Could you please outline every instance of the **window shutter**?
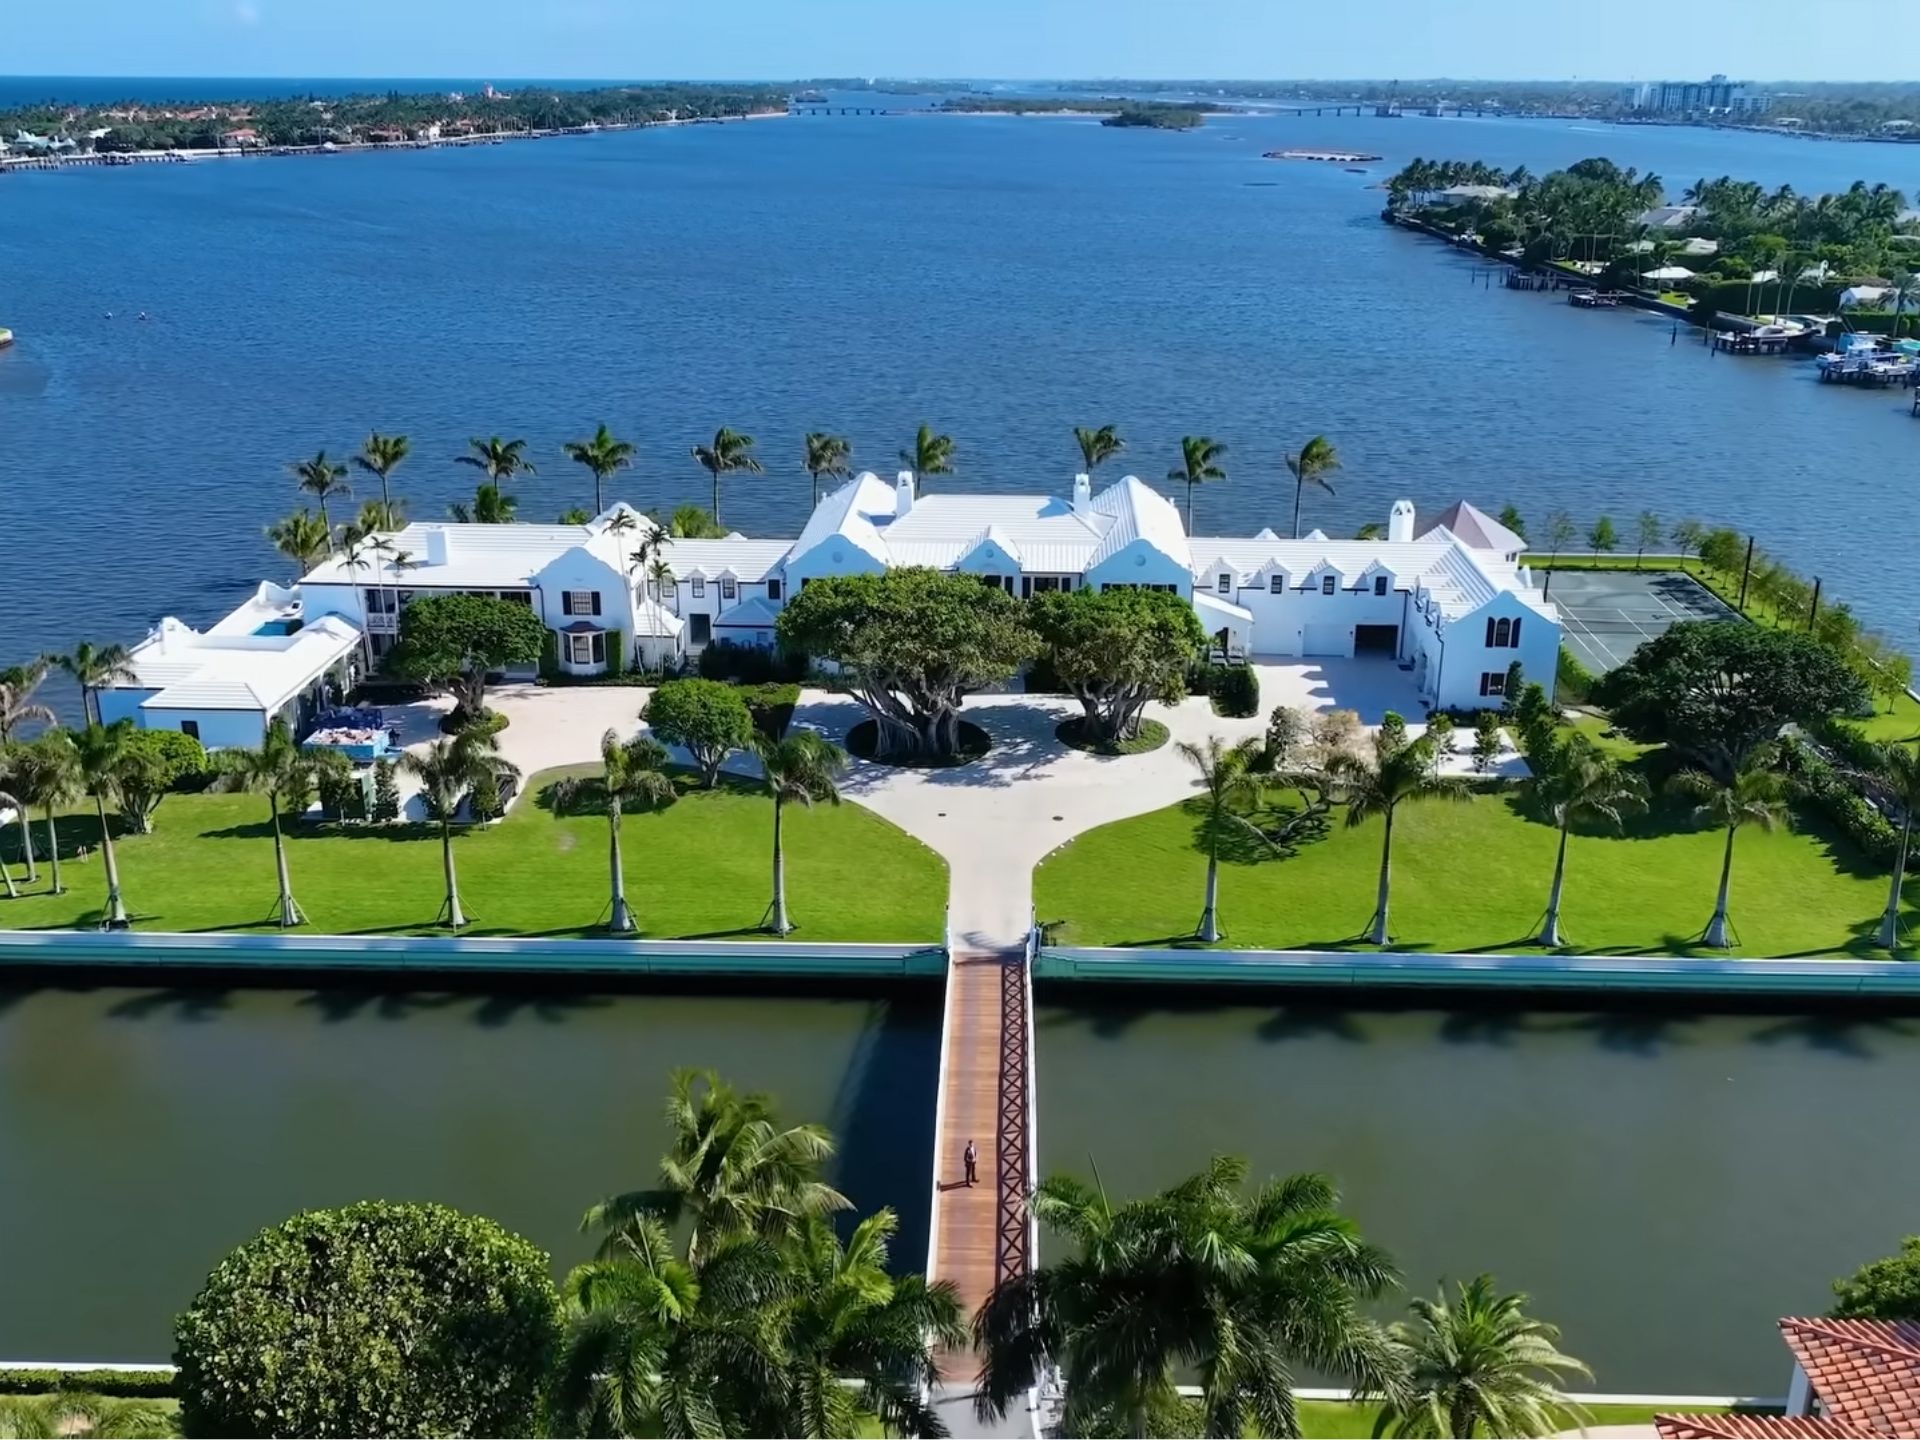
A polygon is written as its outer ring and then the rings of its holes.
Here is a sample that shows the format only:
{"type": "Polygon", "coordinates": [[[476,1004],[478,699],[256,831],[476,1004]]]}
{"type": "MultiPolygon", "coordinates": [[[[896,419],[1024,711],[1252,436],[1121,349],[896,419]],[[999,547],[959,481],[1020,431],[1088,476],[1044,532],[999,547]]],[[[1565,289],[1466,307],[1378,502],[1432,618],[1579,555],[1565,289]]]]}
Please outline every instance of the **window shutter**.
{"type": "Polygon", "coordinates": [[[569,591],[562,591],[563,616],[570,616],[574,615],[573,602],[573,593],[569,591]]]}
{"type": "Polygon", "coordinates": [[[600,592],[596,591],[591,593],[591,614],[598,617],[601,613],[601,597],[600,592]]]}
{"type": "MultiPolygon", "coordinates": [[[[1485,648],[1494,648],[1496,643],[1496,622],[1495,618],[1489,618],[1486,623],[1485,648]]],[[[1482,693],[1486,692],[1483,684],[1482,693]]]]}
{"type": "Polygon", "coordinates": [[[1481,696],[1487,696],[1490,692],[1490,675],[1484,671],[1480,678],[1479,692],[1481,696]]]}
{"type": "Polygon", "coordinates": [[[1512,623],[1511,634],[1511,644],[1513,648],[1519,648],[1521,641],[1521,634],[1522,618],[1515,618],[1512,623]]]}

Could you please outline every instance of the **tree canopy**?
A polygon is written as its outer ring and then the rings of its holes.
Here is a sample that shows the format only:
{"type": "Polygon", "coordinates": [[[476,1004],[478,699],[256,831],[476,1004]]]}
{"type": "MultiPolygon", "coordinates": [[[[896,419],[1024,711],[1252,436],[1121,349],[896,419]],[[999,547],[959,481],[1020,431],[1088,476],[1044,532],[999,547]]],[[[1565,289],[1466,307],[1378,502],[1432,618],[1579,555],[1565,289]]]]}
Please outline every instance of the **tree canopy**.
{"type": "Polygon", "coordinates": [[[813,580],[794,597],[780,616],[777,633],[783,646],[840,664],[852,682],[854,694],[875,718],[877,732],[875,753],[878,758],[946,757],[959,751],[959,705],[966,694],[1009,678],[1036,648],[1021,603],[996,585],[983,584],[980,577],[915,567],[892,570],[880,575],[830,577],[813,580]]]}
{"type": "Polygon", "coordinates": [[[1837,713],[1858,712],[1868,705],[1867,686],[1836,651],[1804,635],[1740,621],[1684,622],[1640,646],[1625,664],[1604,677],[1594,691],[1595,701],[1609,711],[1616,725],[1637,741],[1665,744],[1720,781],[1728,781],[1760,747],[1774,740],[1787,723],[1807,724],[1837,713]]]}
{"type": "Polygon", "coordinates": [[[1125,589],[1083,590],[1039,594],[1031,606],[1030,618],[1046,658],[1061,686],[1081,702],[1086,716],[1086,739],[1104,744],[1136,737],[1144,704],[1153,699],[1172,704],[1184,695],[1186,671],[1205,643],[1206,635],[1191,604],[1175,593],[1125,589]]]}
{"type": "Polygon", "coordinates": [[[451,687],[462,710],[476,715],[482,707],[486,672],[512,665],[532,665],[539,661],[548,631],[529,605],[488,597],[448,594],[411,600],[402,615],[399,640],[389,662],[395,673],[426,683],[451,687]]]}
{"type": "Polygon", "coordinates": [[[504,1435],[536,1433],[540,1398],[557,1337],[557,1297],[545,1252],[489,1220],[435,1205],[362,1202],[341,1209],[307,1211],[257,1235],[222,1260],[174,1327],[183,1417],[186,1433],[211,1436],[306,1435],[504,1435]]]}
{"type": "Polygon", "coordinates": [[[1829,1313],[1836,1318],[1920,1321],[1920,1236],[1903,1237],[1898,1254],[1870,1262],[1832,1285],[1837,1300],[1829,1313]]]}
{"type": "Polygon", "coordinates": [[[689,750],[709,789],[717,784],[719,770],[731,752],[745,748],[754,734],[753,719],[739,688],[716,680],[691,678],[666,681],[656,689],[642,716],[662,741],[689,750]]]}

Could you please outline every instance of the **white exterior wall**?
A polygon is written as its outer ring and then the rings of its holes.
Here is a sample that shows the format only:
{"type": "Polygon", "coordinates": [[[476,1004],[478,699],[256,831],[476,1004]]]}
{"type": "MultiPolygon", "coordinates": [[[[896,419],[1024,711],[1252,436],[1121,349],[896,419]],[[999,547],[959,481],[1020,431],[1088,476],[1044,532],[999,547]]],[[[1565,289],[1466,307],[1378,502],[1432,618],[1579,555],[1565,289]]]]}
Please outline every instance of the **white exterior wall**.
{"type": "Polygon", "coordinates": [[[584,548],[576,548],[556,558],[534,576],[536,612],[550,629],[561,631],[578,620],[587,620],[608,631],[619,630],[630,639],[634,631],[634,592],[626,575],[584,548]],[[571,615],[564,613],[566,592],[591,592],[599,596],[599,614],[571,615]]]}
{"type": "Polygon", "coordinates": [[[302,582],[299,587],[302,621],[309,622],[321,616],[331,614],[340,616],[365,631],[369,628],[360,585],[302,582]]]}
{"type": "Polygon", "coordinates": [[[1390,578],[1386,595],[1373,595],[1370,578],[1363,592],[1352,591],[1350,577],[1341,577],[1341,587],[1331,597],[1320,592],[1317,581],[1311,589],[1299,589],[1299,577],[1289,577],[1284,593],[1275,593],[1266,587],[1237,587],[1227,596],[1217,592],[1218,571],[1208,576],[1208,592],[1242,606],[1254,616],[1252,653],[1258,656],[1304,657],[1343,657],[1355,654],[1355,627],[1362,625],[1394,625],[1402,630],[1394,654],[1404,657],[1408,654],[1408,592],[1394,589],[1390,578]]]}
{"type": "MultiPolygon", "coordinates": [[[[768,588],[766,581],[734,581],[734,598],[724,598],[724,577],[702,577],[702,595],[694,596],[694,577],[678,577],[665,602],[666,608],[686,622],[696,615],[707,617],[710,623],[750,599],[761,599],[778,610],[784,608],[788,592],[783,583],[781,600],[767,600],[768,588]]],[[[680,636],[684,648],[696,651],[704,646],[694,642],[691,622],[680,636]]],[[[747,644],[753,632],[744,631],[732,636],[716,631],[709,638],[729,638],[747,644]]],[[[769,577],[778,582],[781,576],[769,577]]]]}
{"type": "Polygon", "coordinates": [[[143,724],[139,708],[142,703],[156,695],[158,690],[153,688],[113,687],[96,690],[95,697],[102,722],[108,725],[126,717],[134,720],[137,727],[143,724]]]}
{"type": "Polygon", "coordinates": [[[1560,627],[1510,594],[1502,593],[1475,612],[1449,623],[1444,634],[1444,661],[1438,677],[1439,691],[1436,702],[1439,708],[1469,710],[1499,709],[1502,698],[1481,695],[1480,684],[1482,674],[1503,673],[1518,659],[1528,681],[1538,681],[1552,692],[1557,670],[1560,627]],[[1485,643],[1486,622],[1490,618],[1522,621],[1520,646],[1489,649],[1485,643]]]}
{"type": "Polygon", "coordinates": [[[150,707],[140,712],[141,728],[152,730],[180,730],[182,720],[198,723],[200,743],[209,750],[228,748],[253,749],[262,745],[269,719],[259,711],[183,709],[162,709],[150,707]]]}
{"type": "Polygon", "coordinates": [[[1172,585],[1182,597],[1191,599],[1193,580],[1188,563],[1171,556],[1143,538],[1132,542],[1087,571],[1084,584],[1096,588],[1112,585],[1172,585]]]}
{"type": "Polygon", "coordinates": [[[785,560],[783,568],[788,584],[787,595],[796,594],[805,581],[833,576],[883,573],[888,567],[866,551],[843,536],[834,535],[823,540],[804,553],[785,560]]]}

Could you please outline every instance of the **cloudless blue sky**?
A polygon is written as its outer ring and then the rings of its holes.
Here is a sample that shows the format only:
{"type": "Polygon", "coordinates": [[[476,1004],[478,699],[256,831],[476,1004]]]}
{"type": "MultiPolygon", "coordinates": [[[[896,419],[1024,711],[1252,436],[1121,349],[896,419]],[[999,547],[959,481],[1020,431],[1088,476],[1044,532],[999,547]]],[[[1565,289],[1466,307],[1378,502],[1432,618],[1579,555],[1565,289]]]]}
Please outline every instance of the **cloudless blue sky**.
{"type": "Polygon", "coordinates": [[[1333,78],[1338,77],[1639,78],[1703,76],[1714,70],[1749,79],[1918,79],[1905,0],[1499,0],[7,0],[0,23],[0,69],[9,74],[220,76],[650,78],[791,78],[827,75],[946,77],[1333,78]]]}

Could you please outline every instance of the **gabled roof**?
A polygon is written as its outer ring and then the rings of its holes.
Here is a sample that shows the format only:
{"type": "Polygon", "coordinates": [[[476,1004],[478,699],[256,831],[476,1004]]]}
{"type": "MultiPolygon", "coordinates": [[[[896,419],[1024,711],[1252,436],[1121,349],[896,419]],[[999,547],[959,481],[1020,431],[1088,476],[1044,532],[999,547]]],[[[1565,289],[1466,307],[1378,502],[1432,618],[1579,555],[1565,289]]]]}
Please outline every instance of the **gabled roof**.
{"type": "Polygon", "coordinates": [[[753,597],[721,613],[713,622],[714,629],[738,628],[749,629],[770,629],[777,622],[779,610],[761,597],[753,597]]]}
{"type": "Polygon", "coordinates": [[[1449,620],[1472,613],[1497,595],[1507,592],[1537,613],[1558,622],[1558,609],[1530,584],[1522,580],[1518,567],[1497,553],[1469,548],[1450,531],[1438,529],[1419,539],[1403,542],[1384,540],[1272,540],[1198,536],[1191,542],[1195,582],[1204,582],[1224,568],[1241,575],[1253,575],[1266,566],[1277,565],[1298,582],[1324,566],[1331,566],[1343,577],[1362,575],[1376,561],[1391,571],[1400,587],[1416,586],[1449,620]]]}
{"type": "Polygon", "coordinates": [[[1527,541],[1511,529],[1462,499],[1443,512],[1423,533],[1422,538],[1430,537],[1444,528],[1470,547],[1503,555],[1518,553],[1527,549],[1527,541]]]}
{"type": "Polygon", "coordinates": [[[1674,1414],[1655,1416],[1656,1433],[1671,1440],[1762,1440],[1765,1436],[1787,1440],[1877,1440],[1881,1437],[1920,1435],[1920,1324],[1907,1321],[1851,1320],[1788,1317],[1779,1321],[1780,1329],[1822,1410],[1819,1415],[1791,1416],[1674,1414]]]}

